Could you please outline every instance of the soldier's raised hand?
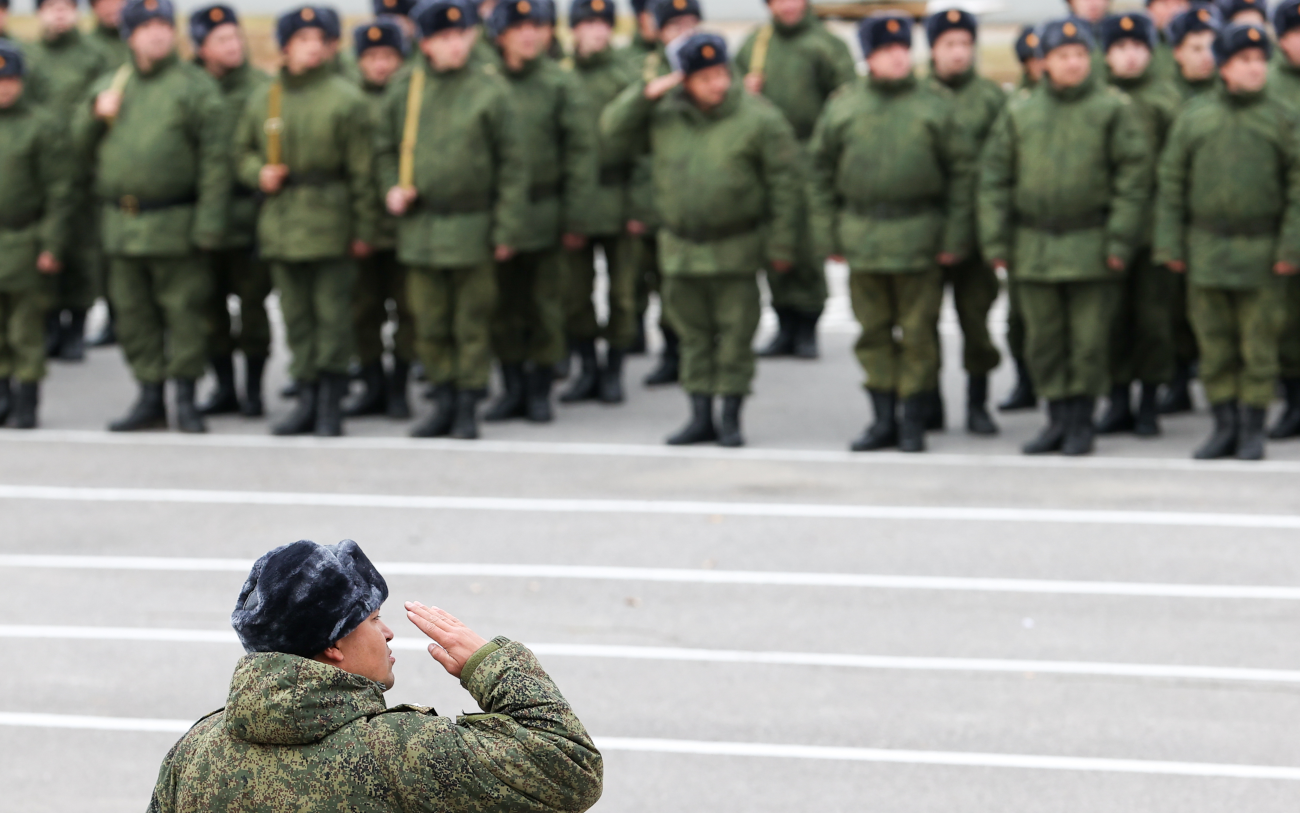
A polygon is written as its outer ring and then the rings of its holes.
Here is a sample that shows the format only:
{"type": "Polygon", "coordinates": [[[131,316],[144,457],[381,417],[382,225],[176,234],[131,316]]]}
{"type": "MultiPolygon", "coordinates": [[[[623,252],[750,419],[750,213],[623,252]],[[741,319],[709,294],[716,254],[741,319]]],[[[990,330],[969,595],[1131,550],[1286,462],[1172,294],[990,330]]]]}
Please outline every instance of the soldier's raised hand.
{"type": "Polygon", "coordinates": [[[660,98],[673,88],[679,85],[683,81],[684,75],[680,72],[674,72],[669,74],[655,78],[646,83],[644,94],[645,98],[651,100],[656,100],[660,98]]]}
{"type": "Polygon", "coordinates": [[[115,118],[119,112],[122,99],[122,94],[111,90],[106,90],[96,96],[94,104],[94,115],[101,120],[106,120],[115,118]]]}
{"type": "Polygon", "coordinates": [[[428,607],[419,602],[405,602],[408,619],[435,642],[427,647],[429,652],[452,676],[459,678],[464,665],[477,650],[486,645],[487,641],[467,627],[459,619],[436,607],[428,607]]]}
{"type": "Polygon", "coordinates": [[[386,206],[390,214],[397,216],[403,216],[418,195],[415,189],[398,185],[391,188],[386,194],[386,206]]]}

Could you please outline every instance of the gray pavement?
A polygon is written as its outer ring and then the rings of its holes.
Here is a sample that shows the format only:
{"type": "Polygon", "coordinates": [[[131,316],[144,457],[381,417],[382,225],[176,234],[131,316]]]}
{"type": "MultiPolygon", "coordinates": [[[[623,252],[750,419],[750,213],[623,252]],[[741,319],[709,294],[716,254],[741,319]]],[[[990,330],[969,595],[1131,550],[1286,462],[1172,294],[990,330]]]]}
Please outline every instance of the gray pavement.
{"type": "MultiPolygon", "coordinates": [[[[821,362],[763,362],[748,417],[749,450],[664,450],[660,440],[684,417],[681,393],[631,387],[628,405],[563,407],[554,426],[490,426],[480,445],[405,440],[405,426],[381,419],[351,421],[342,441],[268,439],[264,421],[214,419],[210,436],[107,436],[102,425],[128,405],[132,387],[116,349],[94,351],[85,365],[53,367],[40,433],[0,432],[0,642],[7,654],[0,680],[0,811],[142,811],[161,758],[178,734],[134,729],[182,724],[221,705],[238,646],[222,638],[245,560],[297,538],[358,540],[378,563],[392,563],[391,595],[445,606],[481,632],[530,642],[606,752],[606,791],[597,811],[1144,811],[1295,811],[1300,804],[1300,652],[1295,645],[1300,589],[1253,597],[1247,587],[1300,588],[1300,443],[1271,445],[1265,464],[1193,464],[1186,455],[1209,427],[1205,412],[1168,420],[1161,440],[1103,439],[1091,460],[1025,460],[1015,450],[1042,422],[1039,414],[1000,415],[1000,438],[971,439],[957,426],[931,437],[930,456],[851,456],[841,451],[867,418],[842,298],[828,314],[821,362]],[[909,508],[906,518],[836,516],[846,505],[909,508]],[[834,585],[839,574],[903,577],[895,586],[834,585]],[[384,507],[376,495],[468,499],[384,507]],[[1232,588],[1226,596],[1166,594],[1178,585],[1232,588]],[[996,517],[944,511],[1004,508],[996,517]],[[744,570],[743,583],[708,581],[744,570]],[[455,575],[428,566],[465,564],[455,575]]],[[[398,683],[389,701],[431,704],[447,715],[474,709],[474,701],[415,646],[416,630],[398,619],[398,683]]],[[[950,424],[961,407],[960,344],[945,326],[950,424]]],[[[1011,383],[1005,365],[993,384],[999,394],[1011,383]]],[[[634,382],[651,360],[637,359],[628,373],[634,382]]]]}

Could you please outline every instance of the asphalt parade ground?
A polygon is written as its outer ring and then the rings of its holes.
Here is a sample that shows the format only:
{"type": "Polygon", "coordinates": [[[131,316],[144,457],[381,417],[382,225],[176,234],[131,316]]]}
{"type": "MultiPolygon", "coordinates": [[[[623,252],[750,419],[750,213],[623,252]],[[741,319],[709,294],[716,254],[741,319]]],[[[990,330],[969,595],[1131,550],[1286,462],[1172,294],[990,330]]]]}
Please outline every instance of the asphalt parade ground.
{"type": "MultiPolygon", "coordinates": [[[[970,439],[961,429],[960,339],[944,321],[949,431],[931,436],[927,455],[851,455],[843,450],[868,417],[842,297],[827,316],[820,362],[763,362],[746,419],[747,449],[668,449],[660,444],[686,412],[681,392],[640,388],[649,357],[630,363],[628,404],[560,407],[553,426],[487,425],[480,443],[407,440],[406,426],[380,418],[349,421],[342,440],[271,439],[262,420],[213,418],[209,436],[109,435],[102,426],[127,407],[133,389],[117,348],[94,350],[82,366],[55,365],[45,391],[41,432],[0,431],[0,649],[0,811],[143,811],[162,756],[194,719],[222,705],[238,648],[227,619],[250,562],[271,547],[300,539],[358,541],[388,579],[398,681],[389,703],[418,702],[450,715],[475,710],[474,701],[430,659],[397,602],[411,598],[448,609],[486,637],[505,635],[532,645],[605,754],[605,794],[596,811],[787,811],[1266,813],[1300,810],[1300,498],[1300,442],[1270,444],[1265,463],[1193,463],[1188,454],[1210,427],[1205,411],[1166,420],[1162,439],[1101,438],[1091,459],[1022,458],[1017,447],[1040,427],[1042,414],[1003,415],[998,439],[970,439]]],[[[1011,383],[1005,364],[992,386],[999,397],[1011,383]]],[[[282,351],[267,390],[283,381],[282,351]]],[[[272,419],[289,405],[271,395],[272,419]]]]}

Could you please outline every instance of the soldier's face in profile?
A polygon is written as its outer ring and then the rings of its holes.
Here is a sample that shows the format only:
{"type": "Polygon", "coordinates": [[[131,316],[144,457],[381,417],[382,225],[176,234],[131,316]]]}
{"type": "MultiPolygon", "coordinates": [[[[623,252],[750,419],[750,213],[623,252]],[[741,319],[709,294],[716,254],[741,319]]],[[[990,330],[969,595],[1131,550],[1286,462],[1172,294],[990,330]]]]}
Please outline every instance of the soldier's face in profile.
{"type": "Polygon", "coordinates": [[[0,79],[0,109],[8,108],[15,104],[22,94],[23,88],[23,79],[16,77],[5,77],[0,79]]]}
{"type": "Polygon", "coordinates": [[[394,636],[376,610],[354,630],[315,658],[352,674],[360,675],[381,684],[388,690],[396,684],[393,669],[395,659],[388,644],[394,636]]]}
{"type": "Polygon", "coordinates": [[[170,23],[159,19],[151,19],[136,27],[128,40],[128,44],[138,60],[151,63],[156,62],[166,57],[174,50],[176,43],[175,29],[170,23]]]}
{"type": "Polygon", "coordinates": [[[807,0],[769,0],[768,4],[772,16],[783,25],[793,26],[800,22],[806,14],[808,6],[807,0]]]}
{"type": "Polygon", "coordinates": [[[584,21],[573,27],[572,31],[576,52],[582,57],[601,52],[609,46],[613,28],[604,19],[591,19],[584,21]]]}
{"type": "Polygon", "coordinates": [[[1146,11],[1158,29],[1166,28],[1174,16],[1188,9],[1191,3],[1187,0],[1152,0],[1147,6],[1146,11]]]}
{"type": "Polygon", "coordinates": [[[236,24],[227,23],[219,26],[212,30],[199,50],[198,55],[205,65],[210,68],[214,67],[224,72],[240,67],[245,60],[244,43],[240,30],[236,24]]]}
{"type": "Polygon", "coordinates": [[[1300,29],[1292,29],[1278,39],[1277,44],[1284,57],[1293,65],[1300,65],[1300,29]]]}
{"type": "Polygon", "coordinates": [[[76,5],[70,0],[46,0],[37,11],[37,15],[42,32],[48,37],[56,36],[66,33],[76,26],[77,18],[77,12],[76,5]]]}
{"type": "Polygon", "coordinates": [[[1109,12],[1110,0],[1072,0],[1070,7],[1074,14],[1080,18],[1093,23],[1100,22],[1109,12]]]}
{"type": "Polygon", "coordinates": [[[116,27],[120,25],[121,13],[125,5],[125,0],[96,0],[92,4],[92,10],[99,23],[107,27],[116,27]]]}
{"type": "Polygon", "coordinates": [[[1114,75],[1120,78],[1135,78],[1141,76],[1145,71],[1151,59],[1151,51],[1146,45],[1131,39],[1124,39],[1117,42],[1108,49],[1106,56],[1107,63],[1114,75]]]}
{"type": "Polygon", "coordinates": [[[479,30],[472,27],[464,29],[445,29],[421,40],[420,47],[434,69],[441,71],[455,70],[464,66],[467,62],[479,30]]]}
{"type": "Polygon", "coordinates": [[[1210,78],[1215,70],[1215,63],[1212,48],[1215,37],[1215,31],[1199,31],[1187,35],[1174,51],[1174,57],[1184,78],[1189,81],[1198,81],[1210,78]]]}
{"type": "Polygon", "coordinates": [[[369,47],[358,57],[358,68],[364,79],[371,84],[379,86],[386,85],[393,74],[401,67],[403,60],[401,53],[393,47],[369,47]]]}
{"type": "Polygon", "coordinates": [[[905,78],[912,71],[912,56],[909,46],[896,43],[875,48],[866,59],[867,65],[871,76],[882,81],[896,81],[905,78]]]}
{"type": "Polygon", "coordinates": [[[699,70],[685,77],[683,82],[686,92],[697,106],[704,110],[709,110],[718,106],[725,98],[732,84],[731,68],[724,63],[699,70]]]}
{"type": "Polygon", "coordinates": [[[967,71],[974,62],[974,38],[969,31],[962,29],[954,29],[945,32],[938,37],[930,49],[936,75],[942,78],[957,76],[967,71]]]}
{"type": "Polygon", "coordinates": [[[1045,71],[1054,85],[1059,88],[1069,88],[1078,86],[1088,79],[1091,69],[1091,55],[1086,47],[1080,44],[1067,44],[1055,48],[1046,54],[1044,59],[1045,71]]]}
{"type": "Polygon", "coordinates": [[[1220,68],[1220,73],[1228,90],[1233,93],[1254,93],[1263,89],[1267,81],[1268,69],[1268,61],[1262,49],[1253,47],[1239,52],[1226,61],[1220,68]]]}
{"type": "Polygon", "coordinates": [[[284,64],[291,74],[300,74],[318,67],[324,63],[329,54],[323,30],[311,26],[295,32],[286,43],[284,49],[284,64]]]}

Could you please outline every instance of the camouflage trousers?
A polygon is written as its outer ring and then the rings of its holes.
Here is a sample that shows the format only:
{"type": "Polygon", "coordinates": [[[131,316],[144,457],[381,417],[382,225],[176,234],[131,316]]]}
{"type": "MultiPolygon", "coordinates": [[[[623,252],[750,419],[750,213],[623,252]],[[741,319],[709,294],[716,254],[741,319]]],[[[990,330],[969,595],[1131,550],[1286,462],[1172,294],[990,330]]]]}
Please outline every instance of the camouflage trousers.
{"type": "Polygon", "coordinates": [[[0,290],[0,380],[12,378],[26,382],[41,381],[46,375],[44,333],[45,315],[51,306],[53,284],[28,285],[20,290],[0,290]]]}
{"type": "Polygon", "coordinates": [[[1178,365],[1186,365],[1194,363],[1199,357],[1199,350],[1196,335],[1192,327],[1189,314],[1190,309],[1188,283],[1185,274],[1175,274],[1172,286],[1170,301],[1175,358],[1178,365]]]}
{"type": "Polygon", "coordinates": [[[901,273],[853,272],[849,279],[852,308],[860,326],[860,334],[855,345],[855,353],[865,375],[864,385],[869,389],[895,393],[903,399],[930,390],[936,382],[939,368],[939,347],[937,327],[943,290],[942,272],[936,268],[928,271],[901,273]]]}
{"type": "Polygon", "coordinates": [[[1279,347],[1280,376],[1287,379],[1300,379],[1300,276],[1292,276],[1284,278],[1286,321],[1279,347]]]}
{"type": "Polygon", "coordinates": [[[1250,291],[1188,285],[1188,297],[1191,323],[1195,330],[1200,350],[1199,376],[1211,404],[1235,401],[1258,407],[1266,407],[1273,401],[1279,371],[1278,348],[1286,317],[1284,302],[1285,279],[1274,277],[1261,287],[1250,291]]]}
{"type": "Polygon", "coordinates": [[[977,255],[957,264],[942,268],[943,284],[951,289],[955,308],[963,338],[963,367],[969,376],[985,376],[997,368],[1001,360],[1001,354],[992,341],[988,327],[988,315],[1000,291],[1000,284],[995,271],[977,255]]]}
{"type": "Polygon", "coordinates": [[[1016,287],[1026,326],[1026,360],[1035,386],[1040,396],[1049,400],[1057,400],[1077,396],[1101,396],[1109,390],[1109,343],[1120,284],[1119,280],[1093,280],[1066,282],[1031,282],[1021,280],[1016,287]]]}
{"type": "MultiPolygon", "coordinates": [[[[635,283],[636,313],[638,324],[642,322],[649,306],[650,294],[661,294],[661,275],[658,264],[658,242],[654,232],[647,235],[629,236],[630,264],[634,267],[635,283]]],[[[667,318],[666,309],[660,308],[660,326],[665,325],[667,318]]]]}
{"type": "Polygon", "coordinates": [[[566,265],[565,282],[565,309],[566,335],[572,340],[590,340],[601,336],[607,340],[612,348],[621,349],[629,347],[636,338],[637,328],[636,274],[637,270],[636,248],[632,242],[638,239],[627,234],[592,238],[583,250],[563,252],[566,265]],[[599,324],[593,299],[595,284],[595,249],[601,248],[606,261],[608,284],[608,319],[603,327],[599,324]]]}
{"type": "Polygon", "coordinates": [[[394,250],[377,250],[370,256],[359,262],[359,271],[352,302],[352,320],[356,354],[359,362],[364,365],[381,360],[385,349],[382,336],[384,325],[391,320],[396,324],[393,339],[393,352],[396,358],[410,362],[415,356],[415,322],[408,303],[408,270],[398,261],[394,250]]]}
{"type": "Polygon", "coordinates": [[[497,279],[495,266],[490,262],[482,265],[452,268],[411,267],[407,275],[408,299],[416,326],[416,349],[429,381],[435,384],[452,384],[459,390],[482,391],[487,389],[491,368],[492,354],[490,324],[497,302],[497,279]]]}
{"type": "Polygon", "coordinates": [[[1167,384],[1173,378],[1175,350],[1173,332],[1174,322],[1170,309],[1175,275],[1166,268],[1152,263],[1150,249],[1143,249],[1138,255],[1121,283],[1112,330],[1110,354],[1110,377],[1113,386],[1137,381],[1147,384],[1167,384]]]}
{"type": "Polygon", "coordinates": [[[210,301],[209,316],[212,332],[208,349],[213,357],[229,356],[238,349],[246,357],[267,357],[271,349],[271,330],[265,302],[272,289],[269,268],[254,256],[251,248],[233,248],[212,253],[213,295],[210,301]],[[238,328],[232,323],[228,303],[231,295],[239,299],[238,328]]]}
{"type": "Polygon", "coordinates": [[[104,256],[100,246],[98,222],[99,211],[97,206],[91,205],[73,214],[71,226],[73,241],[65,256],[62,270],[55,278],[55,290],[51,308],[79,310],[88,310],[94,303],[97,295],[110,296],[107,277],[110,272],[110,263],[104,256]]]}
{"type": "Polygon", "coordinates": [[[117,317],[117,331],[119,342],[136,379],[144,383],[157,383],[167,379],[197,379],[203,376],[208,361],[209,317],[212,282],[209,258],[201,255],[162,258],[111,257],[108,277],[110,297],[117,317]]]}
{"type": "Polygon", "coordinates": [[[1015,361],[1023,364],[1025,360],[1025,330],[1024,317],[1019,302],[1017,291],[1018,285],[1013,278],[1008,277],[1007,282],[1008,309],[1007,314],[1007,330],[1006,339],[1009,353],[1015,361]]]}
{"type": "Polygon", "coordinates": [[[564,334],[563,279],[564,275],[563,260],[560,249],[530,252],[521,252],[509,260],[496,264],[497,290],[497,304],[491,323],[492,346],[501,363],[516,364],[527,362],[548,366],[559,364],[566,351],[564,334]]]}
{"type": "Polygon", "coordinates": [[[288,371],[295,381],[315,382],[321,373],[346,374],[352,355],[351,301],[357,273],[357,265],[351,258],[340,257],[316,261],[294,262],[272,261],[271,268],[273,281],[280,294],[280,304],[284,319],[289,347],[292,355],[288,371]]]}
{"type": "Polygon", "coordinates": [[[753,272],[702,276],[676,275],[664,276],[662,293],[663,303],[672,324],[680,336],[680,383],[686,393],[709,395],[748,395],[755,372],[756,356],[752,344],[761,316],[761,298],[756,276],[753,272]]]}

